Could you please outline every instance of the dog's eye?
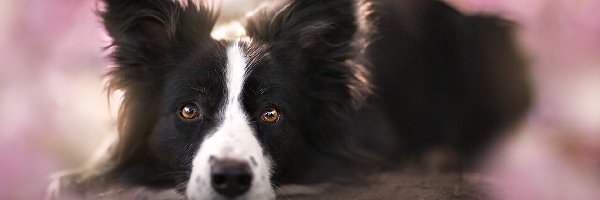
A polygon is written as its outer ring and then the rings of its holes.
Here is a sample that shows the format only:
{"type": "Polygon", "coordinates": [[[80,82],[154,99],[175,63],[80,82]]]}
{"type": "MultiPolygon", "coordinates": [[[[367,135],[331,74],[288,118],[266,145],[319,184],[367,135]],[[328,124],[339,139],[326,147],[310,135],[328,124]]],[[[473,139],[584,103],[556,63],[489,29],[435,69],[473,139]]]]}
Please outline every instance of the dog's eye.
{"type": "Polygon", "coordinates": [[[199,116],[199,111],[197,105],[194,103],[189,103],[180,108],[180,116],[185,119],[193,119],[199,116]]]}
{"type": "Polygon", "coordinates": [[[266,107],[262,113],[262,115],[261,117],[264,122],[269,123],[274,123],[278,121],[279,119],[279,112],[274,108],[269,106],[267,107],[266,107]]]}

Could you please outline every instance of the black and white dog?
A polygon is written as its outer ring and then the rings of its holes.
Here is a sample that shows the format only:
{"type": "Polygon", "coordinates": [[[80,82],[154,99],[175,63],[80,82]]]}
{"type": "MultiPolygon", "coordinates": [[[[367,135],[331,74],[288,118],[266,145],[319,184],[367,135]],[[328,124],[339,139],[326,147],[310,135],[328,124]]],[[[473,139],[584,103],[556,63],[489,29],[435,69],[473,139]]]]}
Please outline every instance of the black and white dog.
{"type": "MultiPolygon", "coordinates": [[[[445,32],[436,37],[430,31],[459,30],[481,22],[468,22],[467,18],[436,1],[407,1],[408,12],[434,14],[416,18],[406,17],[405,24],[441,23],[435,20],[455,17],[443,24],[424,26],[413,34],[389,20],[390,15],[385,15],[376,20],[372,18],[373,10],[395,8],[351,0],[295,0],[277,1],[258,10],[244,21],[244,35],[230,40],[217,40],[210,36],[218,15],[207,3],[194,1],[152,0],[104,0],[99,13],[112,40],[111,57],[116,67],[108,74],[110,90],[123,90],[124,96],[119,115],[119,138],[110,148],[106,158],[89,169],[61,178],[60,186],[88,198],[125,198],[128,188],[144,188],[148,191],[172,191],[176,197],[194,199],[276,199],[275,187],[282,184],[308,182],[309,176],[324,177],[331,175],[333,163],[345,163],[361,157],[356,149],[372,149],[371,153],[387,155],[419,149],[442,140],[464,147],[479,141],[484,130],[463,130],[459,124],[469,120],[463,118],[492,121],[483,128],[492,127],[504,120],[487,120],[487,104],[473,109],[484,114],[474,116],[454,104],[458,101],[481,103],[480,99],[456,93],[465,85],[479,84],[475,81],[457,84],[454,80],[463,80],[461,66],[481,65],[484,71],[490,59],[462,63],[456,60],[472,58],[462,56],[460,48],[452,49],[445,46],[478,31],[445,32]],[[412,67],[422,71],[419,76],[426,80],[441,81],[423,85],[405,85],[419,83],[397,78],[414,72],[399,72],[412,67]],[[443,129],[463,133],[477,132],[475,142],[451,139],[454,132],[445,133],[443,129]],[[374,30],[385,26],[399,26],[395,29],[383,29],[377,37],[373,37],[374,30]],[[378,37],[389,43],[375,42],[375,50],[366,46],[378,37]],[[390,53],[407,54],[394,58],[381,58],[390,53]],[[407,36],[397,40],[385,39],[399,34],[407,36]],[[418,58],[410,56],[411,47],[418,58]],[[420,36],[421,31],[433,36],[420,36]],[[436,75],[429,79],[427,72],[436,75]],[[376,54],[369,59],[368,52],[376,54]]],[[[504,29],[491,25],[498,38],[504,38],[504,29]]],[[[474,49],[472,57],[481,58],[489,55],[474,49]]],[[[521,107],[504,109],[516,113],[521,107]]],[[[507,46],[501,39],[498,48],[507,46]]],[[[494,36],[487,36],[483,40],[494,40],[494,36]]],[[[485,77],[485,73],[479,73],[472,76],[485,77]]],[[[463,134],[459,138],[473,137],[463,134]]]]}

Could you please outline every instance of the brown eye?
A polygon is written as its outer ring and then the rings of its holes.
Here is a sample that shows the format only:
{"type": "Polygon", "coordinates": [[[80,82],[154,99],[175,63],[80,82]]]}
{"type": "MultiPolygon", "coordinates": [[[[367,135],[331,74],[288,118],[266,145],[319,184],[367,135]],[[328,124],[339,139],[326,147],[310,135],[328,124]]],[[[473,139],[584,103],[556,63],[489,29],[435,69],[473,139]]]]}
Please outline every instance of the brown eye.
{"type": "Polygon", "coordinates": [[[185,105],[180,109],[180,116],[185,119],[193,119],[199,116],[199,111],[197,105],[194,103],[189,103],[185,105]]]}
{"type": "Polygon", "coordinates": [[[267,123],[274,123],[278,121],[279,117],[279,113],[275,108],[271,107],[266,107],[262,113],[262,120],[267,123]]]}

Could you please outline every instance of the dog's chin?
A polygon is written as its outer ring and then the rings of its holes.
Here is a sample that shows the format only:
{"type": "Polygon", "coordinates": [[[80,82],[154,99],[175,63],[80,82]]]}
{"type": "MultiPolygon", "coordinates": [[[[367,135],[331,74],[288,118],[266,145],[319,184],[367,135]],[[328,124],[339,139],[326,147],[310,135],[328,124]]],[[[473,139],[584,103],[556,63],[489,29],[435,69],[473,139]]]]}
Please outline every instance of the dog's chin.
{"type": "Polygon", "coordinates": [[[205,190],[199,189],[193,190],[189,189],[189,185],[185,193],[188,200],[274,200],[276,196],[273,189],[256,189],[252,188],[246,193],[242,195],[234,197],[228,197],[221,195],[217,193],[211,189],[205,190]]]}

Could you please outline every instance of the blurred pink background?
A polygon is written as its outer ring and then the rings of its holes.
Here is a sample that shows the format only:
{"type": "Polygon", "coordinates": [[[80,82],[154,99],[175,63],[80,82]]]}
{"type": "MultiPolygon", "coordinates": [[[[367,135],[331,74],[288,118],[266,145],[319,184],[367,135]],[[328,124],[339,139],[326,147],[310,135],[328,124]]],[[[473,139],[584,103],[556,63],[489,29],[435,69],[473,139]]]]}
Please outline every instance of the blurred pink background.
{"type": "Polygon", "coordinates": [[[535,93],[534,105],[528,117],[519,127],[515,128],[515,135],[507,141],[500,149],[497,157],[491,159],[488,167],[493,185],[491,192],[496,199],[509,200],[558,200],[562,199],[585,200],[600,199],[600,1],[593,0],[447,0],[466,13],[491,13],[500,15],[518,22],[520,40],[531,63],[531,69],[535,93]]]}
{"type": "MultiPolygon", "coordinates": [[[[103,48],[108,42],[94,13],[95,0],[17,0],[19,1],[0,1],[0,199],[40,199],[49,181],[48,175],[58,170],[75,167],[83,163],[107,134],[114,132],[115,117],[114,106],[109,109],[107,97],[103,89],[102,75],[106,72],[103,48]]],[[[570,199],[585,200],[600,199],[600,0],[446,0],[465,13],[494,13],[516,21],[519,25],[519,37],[523,47],[532,64],[533,81],[536,88],[536,100],[531,113],[498,150],[498,156],[491,158],[487,168],[490,174],[489,182],[494,186],[489,191],[497,199],[507,200],[532,199],[570,199]]],[[[222,0],[224,9],[239,13],[251,9],[256,1],[222,0]]]]}
{"type": "Polygon", "coordinates": [[[99,25],[93,11],[93,1],[70,0],[53,1],[41,0],[21,0],[17,1],[1,1],[0,6],[0,186],[0,199],[40,199],[49,181],[48,173],[80,164],[98,143],[103,133],[110,132],[112,127],[102,83],[102,75],[104,71],[101,48],[104,44],[99,25]]]}

